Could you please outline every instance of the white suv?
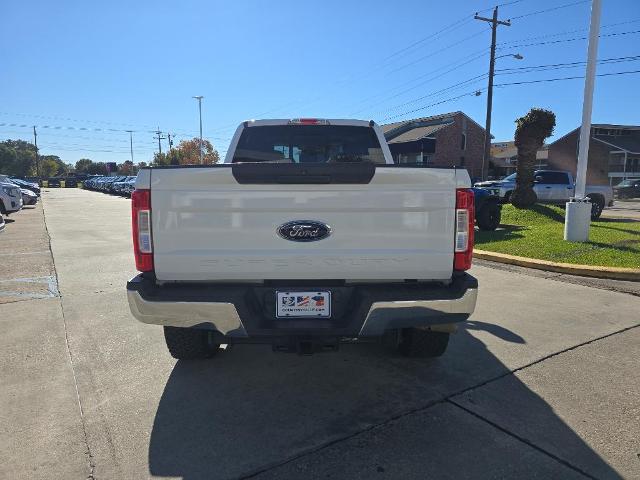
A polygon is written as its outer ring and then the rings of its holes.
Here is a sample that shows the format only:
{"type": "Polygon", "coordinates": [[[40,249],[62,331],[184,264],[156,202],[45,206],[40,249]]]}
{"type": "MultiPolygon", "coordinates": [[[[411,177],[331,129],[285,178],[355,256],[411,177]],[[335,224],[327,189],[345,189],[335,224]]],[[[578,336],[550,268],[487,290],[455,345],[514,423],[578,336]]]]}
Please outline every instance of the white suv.
{"type": "Polygon", "coordinates": [[[19,211],[23,206],[23,202],[20,187],[10,182],[6,176],[0,174],[0,213],[7,215],[19,211]]]}

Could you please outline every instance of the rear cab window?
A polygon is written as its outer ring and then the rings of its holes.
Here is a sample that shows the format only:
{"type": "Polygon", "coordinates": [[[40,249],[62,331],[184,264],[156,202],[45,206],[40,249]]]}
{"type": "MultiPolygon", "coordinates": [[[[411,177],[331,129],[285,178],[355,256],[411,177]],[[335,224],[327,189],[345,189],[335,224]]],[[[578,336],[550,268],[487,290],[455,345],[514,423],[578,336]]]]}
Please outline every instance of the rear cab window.
{"type": "Polygon", "coordinates": [[[536,178],[543,177],[539,179],[539,183],[544,184],[569,184],[568,174],[561,172],[542,171],[535,174],[536,178]]]}
{"type": "Polygon", "coordinates": [[[378,164],[385,164],[384,154],[373,128],[364,126],[322,125],[266,125],[248,127],[243,130],[234,153],[232,163],[251,162],[294,163],[327,163],[370,162],[378,164]]]}

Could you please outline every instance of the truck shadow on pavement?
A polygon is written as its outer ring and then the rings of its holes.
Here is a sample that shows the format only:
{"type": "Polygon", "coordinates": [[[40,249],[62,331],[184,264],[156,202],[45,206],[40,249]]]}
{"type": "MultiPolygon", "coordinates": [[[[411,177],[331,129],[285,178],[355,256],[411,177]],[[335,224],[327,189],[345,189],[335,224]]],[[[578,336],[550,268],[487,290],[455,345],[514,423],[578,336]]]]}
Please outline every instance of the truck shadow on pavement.
{"type": "Polygon", "coordinates": [[[526,386],[468,330],[473,330],[480,336],[494,335],[517,350],[526,340],[505,328],[474,320],[452,337],[446,356],[433,360],[404,359],[376,345],[346,345],[337,353],[301,357],[288,354],[273,354],[268,347],[244,345],[229,349],[208,362],[177,362],[162,394],[152,429],[149,450],[150,474],[191,479],[237,478],[263,471],[275,478],[364,478],[373,475],[377,478],[579,478],[581,472],[599,478],[622,478],[555,413],[550,405],[526,386]],[[311,457],[339,448],[340,464],[333,467],[323,464],[322,471],[301,469],[311,457]],[[399,442],[379,440],[387,429],[400,428],[404,419],[427,424],[411,434],[402,431],[399,442]],[[300,466],[297,476],[269,469],[296,457],[292,466],[300,466]],[[454,413],[437,427],[434,412],[454,413]],[[316,454],[304,455],[329,444],[316,454]]]}

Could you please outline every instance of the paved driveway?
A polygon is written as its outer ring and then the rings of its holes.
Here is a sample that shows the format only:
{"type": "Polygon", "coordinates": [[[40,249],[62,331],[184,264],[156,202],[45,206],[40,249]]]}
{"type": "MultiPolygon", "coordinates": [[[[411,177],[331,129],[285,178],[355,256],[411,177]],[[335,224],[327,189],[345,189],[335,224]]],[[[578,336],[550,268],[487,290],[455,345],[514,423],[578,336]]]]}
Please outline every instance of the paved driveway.
{"type": "MultiPolygon", "coordinates": [[[[473,267],[481,287],[477,312],[452,341],[445,356],[436,360],[409,360],[389,354],[376,346],[346,346],[338,353],[304,357],[272,353],[268,347],[247,345],[230,348],[210,362],[176,362],[166,353],[161,328],[137,323],[128,312],[124,284],[133,275],[128,200],[80,190],[51,190],[44,193],[44,213],[61,297],[24,299],[0,305],[0,320],[3,326],[0,404],[0,478],[122,479],[127,478],[402,478],[640,478],[640,315],[639,296],[482,266],[473,267]]],[[[9,233],[24,224],[45,232],[42,216],[32,215],[8,225],[9,233]]],[[[46,252],[48,243],[30,248],[46,252]]]]}
{"type": "Polygon", "coordinates": [[[602,215],[605,218],[625,218],[640,221],[640,201],[636,200],[616,200],[613,206],[604,209],[602,215]]]}

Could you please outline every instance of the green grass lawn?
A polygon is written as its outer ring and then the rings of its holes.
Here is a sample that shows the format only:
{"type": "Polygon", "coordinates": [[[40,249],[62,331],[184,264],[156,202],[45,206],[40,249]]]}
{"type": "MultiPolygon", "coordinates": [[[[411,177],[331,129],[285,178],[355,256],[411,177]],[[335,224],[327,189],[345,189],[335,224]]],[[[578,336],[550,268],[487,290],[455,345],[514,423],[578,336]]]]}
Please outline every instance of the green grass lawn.
{"type": "Polygon", "coordinates": [[[564,263],[619,267],[640,268],[640,222],[611,219],[602,219],[591,223],[589,243],[567,242],[563,241],[565,209],[556,206],[536,205],[531,210],[519,210],[510,205],[504,205],[502,211],[502,225],[498,230],[491,232],[476,231],[476,245],[478,249],[532,258],[564,263]]]}

